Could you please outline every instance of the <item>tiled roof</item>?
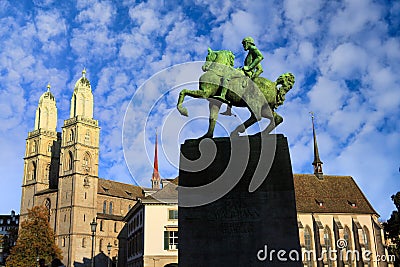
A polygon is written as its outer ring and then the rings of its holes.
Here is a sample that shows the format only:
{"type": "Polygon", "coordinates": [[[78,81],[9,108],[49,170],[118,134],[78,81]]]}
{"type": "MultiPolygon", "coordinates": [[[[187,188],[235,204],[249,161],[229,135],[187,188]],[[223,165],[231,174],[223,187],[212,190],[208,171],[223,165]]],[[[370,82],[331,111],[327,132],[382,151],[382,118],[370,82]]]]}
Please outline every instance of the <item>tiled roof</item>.
{"type": "Polygon", "coordinates": [[[171,182],[171,183],[166,184],[163,188],[156,192],[144,198],[143,198],[142,202],[145,203],[162,203],[177,204],[178,202],[178,194],[177,185],[171,182]]]}
{"type": "Polygon", "coordinates": [[[118,182],[110,180],[100,179],[99,177],[98,182],[98,194],[106,195],[116,197],[135,200],[139,197],[143,197],[143,192],[141,187],[133,185],[118,182]]]}
{"type": "Polygon", "coordinates": [[[351,176],[338,176],[324,175],[323,180],[319,180],[314,174],[294,174],[294,184],[295,188],[297,212],[306,213],[342,213],[377,214],[351,176]]]}

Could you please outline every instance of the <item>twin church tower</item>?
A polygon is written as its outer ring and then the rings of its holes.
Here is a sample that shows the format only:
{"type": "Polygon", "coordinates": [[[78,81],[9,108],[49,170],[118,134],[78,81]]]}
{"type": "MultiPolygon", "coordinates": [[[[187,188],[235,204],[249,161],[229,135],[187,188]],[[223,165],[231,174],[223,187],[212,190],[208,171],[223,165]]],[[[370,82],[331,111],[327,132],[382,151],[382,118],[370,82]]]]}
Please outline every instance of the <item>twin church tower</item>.
{"type": "Polygon", "coordinates": [[[48,85],[47,90],[40,98],[36,113],[34,130],[28,133],[24,163],[24,170],[20,216],[22,221],[27,216],[28,210],[34,206],[43,205],[48,209],[50,224],[54,229],[58,246],[62,249],[66,266],[71,266],[78,261],[82,263],[91,256],[91,236],[90,223],[95,217],[98,224],[95,252],[96,256],[106,249],[108,242],[112,245],[111,257],[117,257],[119,242],[117,237],[124,224],[123,217],[136,202],[136,198],[142,196],[142,191],[139,187],[98,178],[99,144],[100,129],[97,120],[93,119],[93,96],[90,83],[86,76],[87,71],[83,70],[81,78],[76,82],[71,100],[70,118],[64,121],[61,134],[56,131],[57,123],[57,112],[56,101],[48,85]]]}

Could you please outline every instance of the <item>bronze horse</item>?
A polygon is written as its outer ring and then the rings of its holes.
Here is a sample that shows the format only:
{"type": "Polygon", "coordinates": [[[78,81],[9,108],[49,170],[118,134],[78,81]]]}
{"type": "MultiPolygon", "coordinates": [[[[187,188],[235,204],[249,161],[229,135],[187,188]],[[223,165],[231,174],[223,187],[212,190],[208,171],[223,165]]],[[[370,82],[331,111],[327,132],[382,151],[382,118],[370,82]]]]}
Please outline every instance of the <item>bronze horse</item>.
{"type": "Polygon", "coordinates": [[[287,73],[283,74],[274,82],[262,77],[255,78],[254,82],[244,75],[243,71],[233,68],[234,56],[232,52],[227,50],[214,51],[209,48],[205,64],[201,67],[205,73],[199,78],[199,90],[192,90],[184,89],[180,92],[178,101],[177,108],[182,115],[188,116],[187,109],[182,106],[185,96],[190,96],[196,98],[207,98],[209,101],[209,108],[210,112],[208,132],[201,138],[212,137],[218,115],[222,102],[214,98],[220,93],[222,86],[225,86],[228,90],[226,97],[230,104],[237,107],[246,107],[250,110],[251,114],[249,119],[232,131],[231,136],[237,136],[263,117],[269,119],[271,123],[260,133],[268,134],[283,121],[283,118],[274,110],[284,102],[286,93],[293,87],[295,80],[293,73],[287,73]]]}

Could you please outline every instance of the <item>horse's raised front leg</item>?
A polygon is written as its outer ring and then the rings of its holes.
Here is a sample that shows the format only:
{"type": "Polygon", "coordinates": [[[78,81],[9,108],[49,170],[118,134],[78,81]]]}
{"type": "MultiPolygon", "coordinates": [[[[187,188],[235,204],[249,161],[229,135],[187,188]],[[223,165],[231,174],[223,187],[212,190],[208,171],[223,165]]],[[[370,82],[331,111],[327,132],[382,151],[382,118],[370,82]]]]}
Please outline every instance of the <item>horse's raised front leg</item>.
{"type": "Polygon", "coordinates": [[[220,101],[216,101],[211,99],[210,101],[209,99],[209,109],[210,113],[209,118],[209,125],[207,133],[200,138],[212,138],[218,116],[219,111],[222,103],[220,101]]]}
{"type": "Polygon", "coordinates": [[[240,125],[231,132],[230,136],[233,137],[239,136],[239,133],[243,133],[246,129],[261,119],[262,118],[256,118],[256,116],[252,113],[249,119],[244,122],[244,123],[240,125]]]}
{"type": "Polygon", "coordinates": [[[209,96],[202,90],[192,90],[184,89],[180,92],[177,105],[177,108],[181,115],[186,116],[188,116],[188,112],[187,109],[182,106],[182,104],[186,95],[196,98],[206,98],[209,96]]]}

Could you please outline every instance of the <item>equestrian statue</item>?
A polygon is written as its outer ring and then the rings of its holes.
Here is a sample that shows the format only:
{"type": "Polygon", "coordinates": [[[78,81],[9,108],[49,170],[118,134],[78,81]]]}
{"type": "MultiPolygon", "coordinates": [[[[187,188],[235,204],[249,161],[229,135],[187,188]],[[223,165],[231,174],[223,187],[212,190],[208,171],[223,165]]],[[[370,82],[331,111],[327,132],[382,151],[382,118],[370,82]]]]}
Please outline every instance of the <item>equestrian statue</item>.
{"type": "Polygon", "coordinates": [[[283,104],[286,93],[293,87],[295,80],[293,73],[285,73],[278,77],[275,82],[259,76],[263,71],[261,64],[263,56],[254,43],[253,37],[245,37],[242,42],[244,50],[248,51],[243,67],[237,69],[233,68],[234,62],[234,55],[231,51],[227,50],[214,51],[209,48],[207,57],[202,69],[205,73],[199,78],[199,90],[192,90],[184,89],[180,92],[177,107],[178,111],[184,116],[188,116],[188,112],[186,108],[182,106],[185,96],[190,96],[196,98],[206,98],[209,102],[209,123],[208,132],[201,138],[212,138],[216,122],[222,103],[226,103],[228,106],[226,111],[221,114],[226,115],[231,115],[231,106],[248,108],[251,114],[250,118],[230,133],[232,137],[237,136],[262,118],[268,118],[271,123],[260,133],[268,134],[277,126],[283,122],[283,118],[275,111],[277,107],[283,104]]]}

